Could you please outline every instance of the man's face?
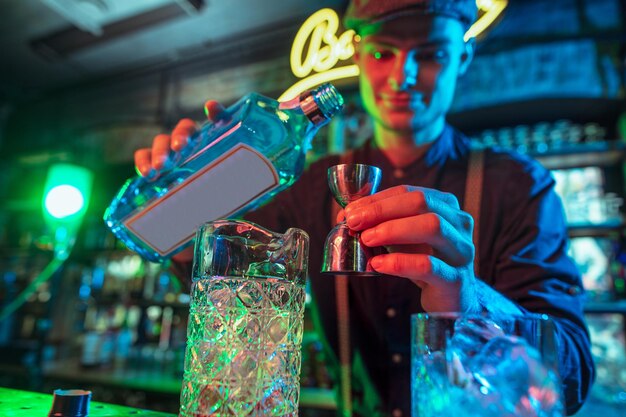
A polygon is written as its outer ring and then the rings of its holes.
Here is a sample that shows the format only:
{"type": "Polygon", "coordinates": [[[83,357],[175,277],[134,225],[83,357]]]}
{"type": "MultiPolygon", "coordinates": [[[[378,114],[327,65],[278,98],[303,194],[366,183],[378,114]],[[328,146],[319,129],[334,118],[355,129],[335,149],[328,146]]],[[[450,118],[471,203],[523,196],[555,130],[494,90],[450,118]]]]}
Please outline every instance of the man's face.
{"type": "Polygon", "coordinates": [[[366,111],[384,128],[409,133],[418,131],[443,118],[449,109],[453,98],[458,75],[464,71],[471,57],[471,49],[463,42],[464,28],[460,22],[450,17],[415,15],[392,20],[377,27],[370,25],[357,46],[355,61],[360,68],[360,89],[366,111]]]}

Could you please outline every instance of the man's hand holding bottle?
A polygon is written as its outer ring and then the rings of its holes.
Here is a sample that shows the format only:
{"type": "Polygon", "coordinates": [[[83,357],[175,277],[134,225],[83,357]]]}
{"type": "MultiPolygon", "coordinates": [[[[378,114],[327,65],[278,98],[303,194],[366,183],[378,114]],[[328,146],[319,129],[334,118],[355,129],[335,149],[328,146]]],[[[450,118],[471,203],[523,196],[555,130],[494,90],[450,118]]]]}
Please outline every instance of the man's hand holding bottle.
{"type": "MultiPolygon", "coordinates": [[[[137,150],[134,155],[135,166],[138,173],[144,177],[157,177],[166,166],[171,152],[180,152],[188,145],[190,136],[198,129],[197,123],[190,119],[183,119],[179,121],[170,134],[159,134],[153,140],[151,148],[142,148],[137,150]]],[[[205,112],[209,121],[212,122],[219,120],[225,109],[220,103],[211,100],[206,102],[205,107],[205,112]]]]}
{"type": "MultiPolygon", "coordinates": [[[[189,138],[195,133],[198,128],[197,123],[190,119],[181,119],[174,128],[170,134],[160,134],[154,137],[151,148],[142,148],[135,151],[134,156],[135,167],[140,176],[150,178],[157,178],[167,165],[168,159],[172,153],[181,152],[189,143],[189,138]]],[[[206,102],[205,107],[205,113],[209,121],[212,122],[218,121],[224,113],[225,108],[218,102],[211,100],[206,102]]],[[[193,258],[193,247],[189,247],[172,256],[172,259],[177,262],[190,262],[193,258]]]]}

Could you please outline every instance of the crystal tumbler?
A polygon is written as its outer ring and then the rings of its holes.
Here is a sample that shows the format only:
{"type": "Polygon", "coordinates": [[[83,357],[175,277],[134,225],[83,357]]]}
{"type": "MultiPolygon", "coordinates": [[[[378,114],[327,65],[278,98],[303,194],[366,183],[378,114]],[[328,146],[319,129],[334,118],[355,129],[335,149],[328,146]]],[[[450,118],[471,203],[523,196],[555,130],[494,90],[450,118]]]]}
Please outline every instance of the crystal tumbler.
{"type": "Polygon", "coordinates": [[[456,417],[560,417],[564,415],[560,378],[557,369],[558,360],[553,322],[546,315],[514,316],[466,315],[458,313],[439,313],[435,314],[416,314],[412,318],[412,417],[433,417],[437,416],[456,417]]]}

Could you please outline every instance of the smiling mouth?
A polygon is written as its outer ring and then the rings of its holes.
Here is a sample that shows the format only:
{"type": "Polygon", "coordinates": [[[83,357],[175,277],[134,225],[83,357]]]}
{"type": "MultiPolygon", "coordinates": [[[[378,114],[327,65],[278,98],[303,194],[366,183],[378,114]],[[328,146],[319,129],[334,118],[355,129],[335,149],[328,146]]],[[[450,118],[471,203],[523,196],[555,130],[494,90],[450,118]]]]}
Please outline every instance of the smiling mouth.
{"type": "Polygon", "coordinates": [[[393,96],[383,96],[383,100],[391,107],[417,107],[423,105],[423,101],[422,96],[418,95],[395,95],[393,96]]]}

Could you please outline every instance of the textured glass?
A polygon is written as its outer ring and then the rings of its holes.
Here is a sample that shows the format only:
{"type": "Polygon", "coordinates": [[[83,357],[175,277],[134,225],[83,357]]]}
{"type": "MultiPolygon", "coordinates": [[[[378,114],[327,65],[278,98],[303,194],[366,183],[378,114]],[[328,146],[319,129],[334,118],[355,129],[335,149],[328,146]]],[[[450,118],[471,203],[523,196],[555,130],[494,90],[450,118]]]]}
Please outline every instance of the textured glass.
{"type": "Polygon", "coordinates": [[[305,291],[304,285],[308,255],[308,236],[298,229],[289,229],[285,235],[274,234],[250,223],[222,221],[200,227],[196,241],[188,333],[180,412],[181,416],[298,416],[299,384],[305,291]]]}
{"type": "Polygon", "coordinates": [[[478,316],[469,316],[453,313],[419,314],[412,317],[412,417],[433,417],[437,416],[460,417],[559,417],[564,415],[561,385],[557,370],[557,362],[553,323],[545,316],[496,317],[478,316]]]}

